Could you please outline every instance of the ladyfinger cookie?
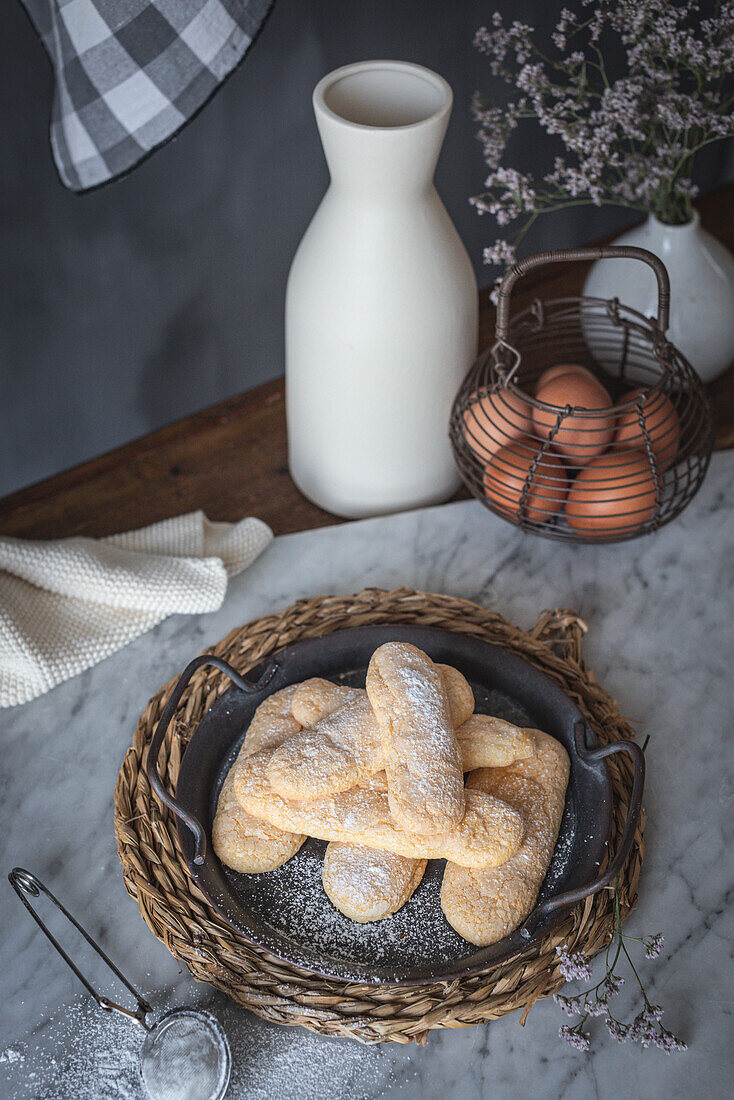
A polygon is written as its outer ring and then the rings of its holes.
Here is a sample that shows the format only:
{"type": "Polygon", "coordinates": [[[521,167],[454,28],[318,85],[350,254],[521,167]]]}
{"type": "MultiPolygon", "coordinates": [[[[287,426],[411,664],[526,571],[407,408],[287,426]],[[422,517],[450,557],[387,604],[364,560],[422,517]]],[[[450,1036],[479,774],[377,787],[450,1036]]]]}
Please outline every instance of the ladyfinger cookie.
{"type": "Polygon", "coordinates": [[[243,747],[247,755],[267,749],[275,748],[292,735],[300,731],[303,726],[292,713],[293,700],[300,685],[294,684],[275,692],[269,696],[257,707],[247,731],[243,747]]]}
{"type": "Polygon", "coordinates": [[[312,677],[297,685],[293,695],[291,707],[293,716],[304,728],[311,729],[335,710],[360,695],[362,689],[336,684],[319,677],[312,677]]]}
{"type": "Polygon", "coordinates": [[[563,746],[547,734],[534,730],[533,735],[536,745],[535,755],[503,768],[490,768],[475,772],[469,777],[467,794],[477,790],[501,799],[523,815],[525,830],[521,845],[513,856],[496,868],[479,870],[457,865],[456,860],[446,864],[441,891],[442,909],[451,926],[464,938],[475,945],[484,946],[497,942],[515,930],[532,911],[554,850],[562,817],[569,774],[569,758],[563,746]]]}
{"type": "Polygon", "coordinates": [[[397,824],[412,832],[427,836],[443,833],[454,828],[461,820],[466,808],[461,757],[441,673],[425,653],[408,643],[386,643],[376,650],[369,664],[366,682],[367,693],[380,726],[387,778],[390,810],[397,824]]]}
{"type": "Polygon", "coordinates": [[[283,797],[290,800],[309,799],[349,789],[383,768],[384,761],[380,729],[366,693],[361,692],[331,712],[311,729],[304,730],[289,738],[274,751],[269,766],[269,778],[274,790],[283,797]]]}
{"type": "Polygon", "coordinates": [[[230,770],[222,786],[212,827],[212,842],[214,850],[219,859],[234,870],[245,873],[257,873],[276,869],[298,851],[306,839],[304,835],[278,829],[247,813],[239,804],[233,791],[234,769],[237,761],[263,749],[272,749],[302,728],[290,712],[297,684],[274,693],[262,702],[256,710],[235,763],[230,770]]]}
{"type": "Polygon", "coordinates": [[[487,767],[495,768],[504,767],[531,756],[535,751],[535,742],[531,731],[490,715],[474,714],[456,730],[462,759],[463,772],[468,772],[487,767]]]}
{"type": "Polygon", "coordinates": [[[409,900],[422,879],[427,863],[426,859],[415,859],[363,846],[332,841],[328,845],[325,853],[322,877],[324,890],[334,906],[347,917],[359,923],[375,922],[394,914],[409,900]]]}
{"type": "Polygon", "coordinates": [[[404,830],[394,822],[386,791],[358,786],[348,791],[307,801],[286,801],[273,790],[267,773],[272,752],[264,752],[238,759],[235,768],[234,788],[237,799],[246,811],[278,828],[330,841],[335,840],[379,849],[412,858],[446,858],[462,866],[484,867],[497,865],[510,857],[518,848],[522,838],[523,826],[521,815],[501,801],[478,790],[466,791],[465,813],[462,820],[440,836],[423,836],[404,830]]]}
{"type": "Polygon", "coordinates": [[[435,668],[439,671],[448,702],[450,719],[455,729],[464,724],[474,712],[475,701],[472,689],[468,682],[461,672],[451,666],[436,663],[435,668]]]}
{"type": "Polygon", "coordinates": [[[257,873],[271,871],[281,866],[298,851],[306,839],[304,835],[281,830],[254,817],[241,807],[234,794],[234,770],[230,769],[222,787],[212,828],[212,843],[214,851],[220,860],[235,871],[246,873],[257,873]]]}

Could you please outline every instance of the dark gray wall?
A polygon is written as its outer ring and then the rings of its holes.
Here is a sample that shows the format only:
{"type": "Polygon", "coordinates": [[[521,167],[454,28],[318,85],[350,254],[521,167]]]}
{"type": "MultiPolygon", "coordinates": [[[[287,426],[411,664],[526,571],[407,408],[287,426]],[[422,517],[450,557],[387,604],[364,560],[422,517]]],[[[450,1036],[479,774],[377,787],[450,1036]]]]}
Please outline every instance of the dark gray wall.
{"type": "MultiPolygon", "coordinates": [[[[347,62],[379,56],[413,60],[443,73],[455,90],[454,112],[437,175],[437,185],[475,263],[482,284],[490,280],[481,263],[482,246],[493,239],[493,223],[476,215],[466,199],[480,189],[484,171],[467,105],[475,87],[488,88],[487,63],[471,47],[474,32],[496,7],[539,26],[550,23],[562,5],[530,0],[381,0],[277,0],[274,12],[244,64],[181,135],[123,180],[81,198],[64,190],[55,174],[46,133],[53,81],[45,55],[19,4],[5,0],[0,15],[0,368],[3,380],[0,410],[0,494],[37,480],[283,372],[282,321],[284,288],[290,259],[328,181],[309,102],[312,87],[324,73],[347,62]]],[[[624,211],[579,211],[540,224],[531,248],[578,243],[627,223],[624,211]]],[[[711,185],[723,175],[723,156],[719,153],[704,166],[704,184],[711,185]]],[[[534,164],[533,145],[518,151],[520,167],[534,164]]]]}

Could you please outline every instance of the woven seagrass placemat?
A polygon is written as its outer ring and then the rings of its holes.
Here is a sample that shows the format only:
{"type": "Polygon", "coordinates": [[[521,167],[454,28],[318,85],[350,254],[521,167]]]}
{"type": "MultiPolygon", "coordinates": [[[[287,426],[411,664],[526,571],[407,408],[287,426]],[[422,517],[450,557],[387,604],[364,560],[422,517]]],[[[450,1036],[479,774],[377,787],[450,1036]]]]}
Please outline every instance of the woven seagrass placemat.
{"type": "MultiPolygon", "coordinates": [[[[195,886],[181,857],[174,816],[153,797],[144,770],[147,748],[174,680],[157,691],[141,716],[114,787],[115,831],[125,884],[149,927],[196,979],[214,985],[237,1002],[270,1021],[368,1041],[424,1042],[432,1028],[473,1026],[522,1009],[521,1023],[535,1000],[550,995],[564,984],[554,947],[563,944],[590,957],[608,943],[612,925],[612,894],[606,890],[580,904],[531,952],[472,977],[420,987],[373,986],[328,980],[287,964],[246,943],[214,911],[195,886]]],[[[319,597],[301,600],[279,614],[263,617],[235,630],[209,651],[227,659],[242,673],[276,651],[299,640],[354,626],[389,622],[439,627],[505,646],[554,678],[587,716],[602,743],[635,737],[613,700],[596,682],[580,654],[586,626],[572,611],[543,611],[532,630],[524,632],[497,614],[465,600],[403,588],[392,591],[368,589],[350,597],[319,597]]],[[[193,675],[160,751],[159,770],[164,783],[174,793],[181,759],[191,733],[215,699],[231,685],[217,670],[205,668],[193,675]]],[[[626,819],[633,772],[626,754],[608,759],[615,799],[611,854],[615,851],[626,819]]],[[[623,920],[634,907],[644,851],[644,812],[618,889],[623,920]]]]}

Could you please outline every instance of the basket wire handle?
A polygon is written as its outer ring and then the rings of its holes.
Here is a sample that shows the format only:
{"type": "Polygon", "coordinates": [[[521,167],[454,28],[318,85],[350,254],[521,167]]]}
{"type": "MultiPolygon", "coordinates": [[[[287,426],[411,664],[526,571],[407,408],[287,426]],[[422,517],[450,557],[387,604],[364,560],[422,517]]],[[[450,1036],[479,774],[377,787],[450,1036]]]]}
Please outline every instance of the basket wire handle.
{"type": "Polygon", "coordinates": [[[92,997],[100,1009],[115,1011],[135,1020],[147,1030],[151,1030],[146,1018],[152,1011],[151,1006],[142,996],[83,927],[36,875],[22,867],[15,867],[8,875],[8,879],[23,904],[41,930],[92,997]],[[137,1005],[136,1009],[132,1010],[111,1000],[97,992],[60,944],[37,913],[26,895],[37,898],[43,893],[78,931],[135,998],[137,1005]]]}
{"type": "Polygon", "coordinates": [[[508,342],[510,299],[512,291],[517,281],[532,270],[545,265],[562,262],[583,261],[611,258],[626,258],[639,260],[651,267],[657,280],[658,296],[657,327],[661,335],[665,333],[669,324],[670,290],[669,276],[663,262],[649,250],[637,247],[607,245],[565,250],[559,249],[545,251],[528,257],[513,264],[503,278],[498,294],[495,333],[495,343],[491,351],[497,363],[500,349],[510,353],[515,357],[515,362],[503,379],[506,383],[516,371],[520,361],[519,352],[508,342]]]}

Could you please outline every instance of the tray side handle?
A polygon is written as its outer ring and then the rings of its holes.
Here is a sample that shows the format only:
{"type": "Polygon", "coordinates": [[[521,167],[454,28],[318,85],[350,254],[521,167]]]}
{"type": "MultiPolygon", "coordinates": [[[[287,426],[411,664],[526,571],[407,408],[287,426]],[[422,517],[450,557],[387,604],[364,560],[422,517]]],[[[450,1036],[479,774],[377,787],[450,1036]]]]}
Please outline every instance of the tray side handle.
{"type": "Polygon", "coordinates": [[[523,938],[530,938],[540,923],[548,916],[562,909],[570,908],[587,897],[596,894],[614,881],[628,858],[640,817],[645,775],[645,758],[642,750],[636,742],[625,740],[613,742],[598,748],[588,749],[586,743],[586,723],[580,720],[575,723],[574,732],[577,750],[582,759],[592,763],[618,753],[627,753],[633,758],[633,781],[627,817],[618,850],[605,871],[590,883],[554,897],[535,909],[520,929],[523,938]]]}
{"type": "Polygon", "coordinates": [[[216,668],[228,676],[239,689],[249,694],[262,690],[271,680],[279,667],[276,661],[271,661],[258,681],[253,682],[241,675],[224,659],[204,653],[191,661],[178,680],[167,701],[150,743],[145,766],[145,771],[149,782],[158,799],[168,807],[174,815],[184,822],[194,837],[195,847],[193,862],[198,865],[203,863],[206,853],[207,842],[204,828],[196,817],[181,807],[174,796],[165,789],[158,772],[157,763],[162,742],[189,681],[197,670],[208,665],[216,668]]]}

